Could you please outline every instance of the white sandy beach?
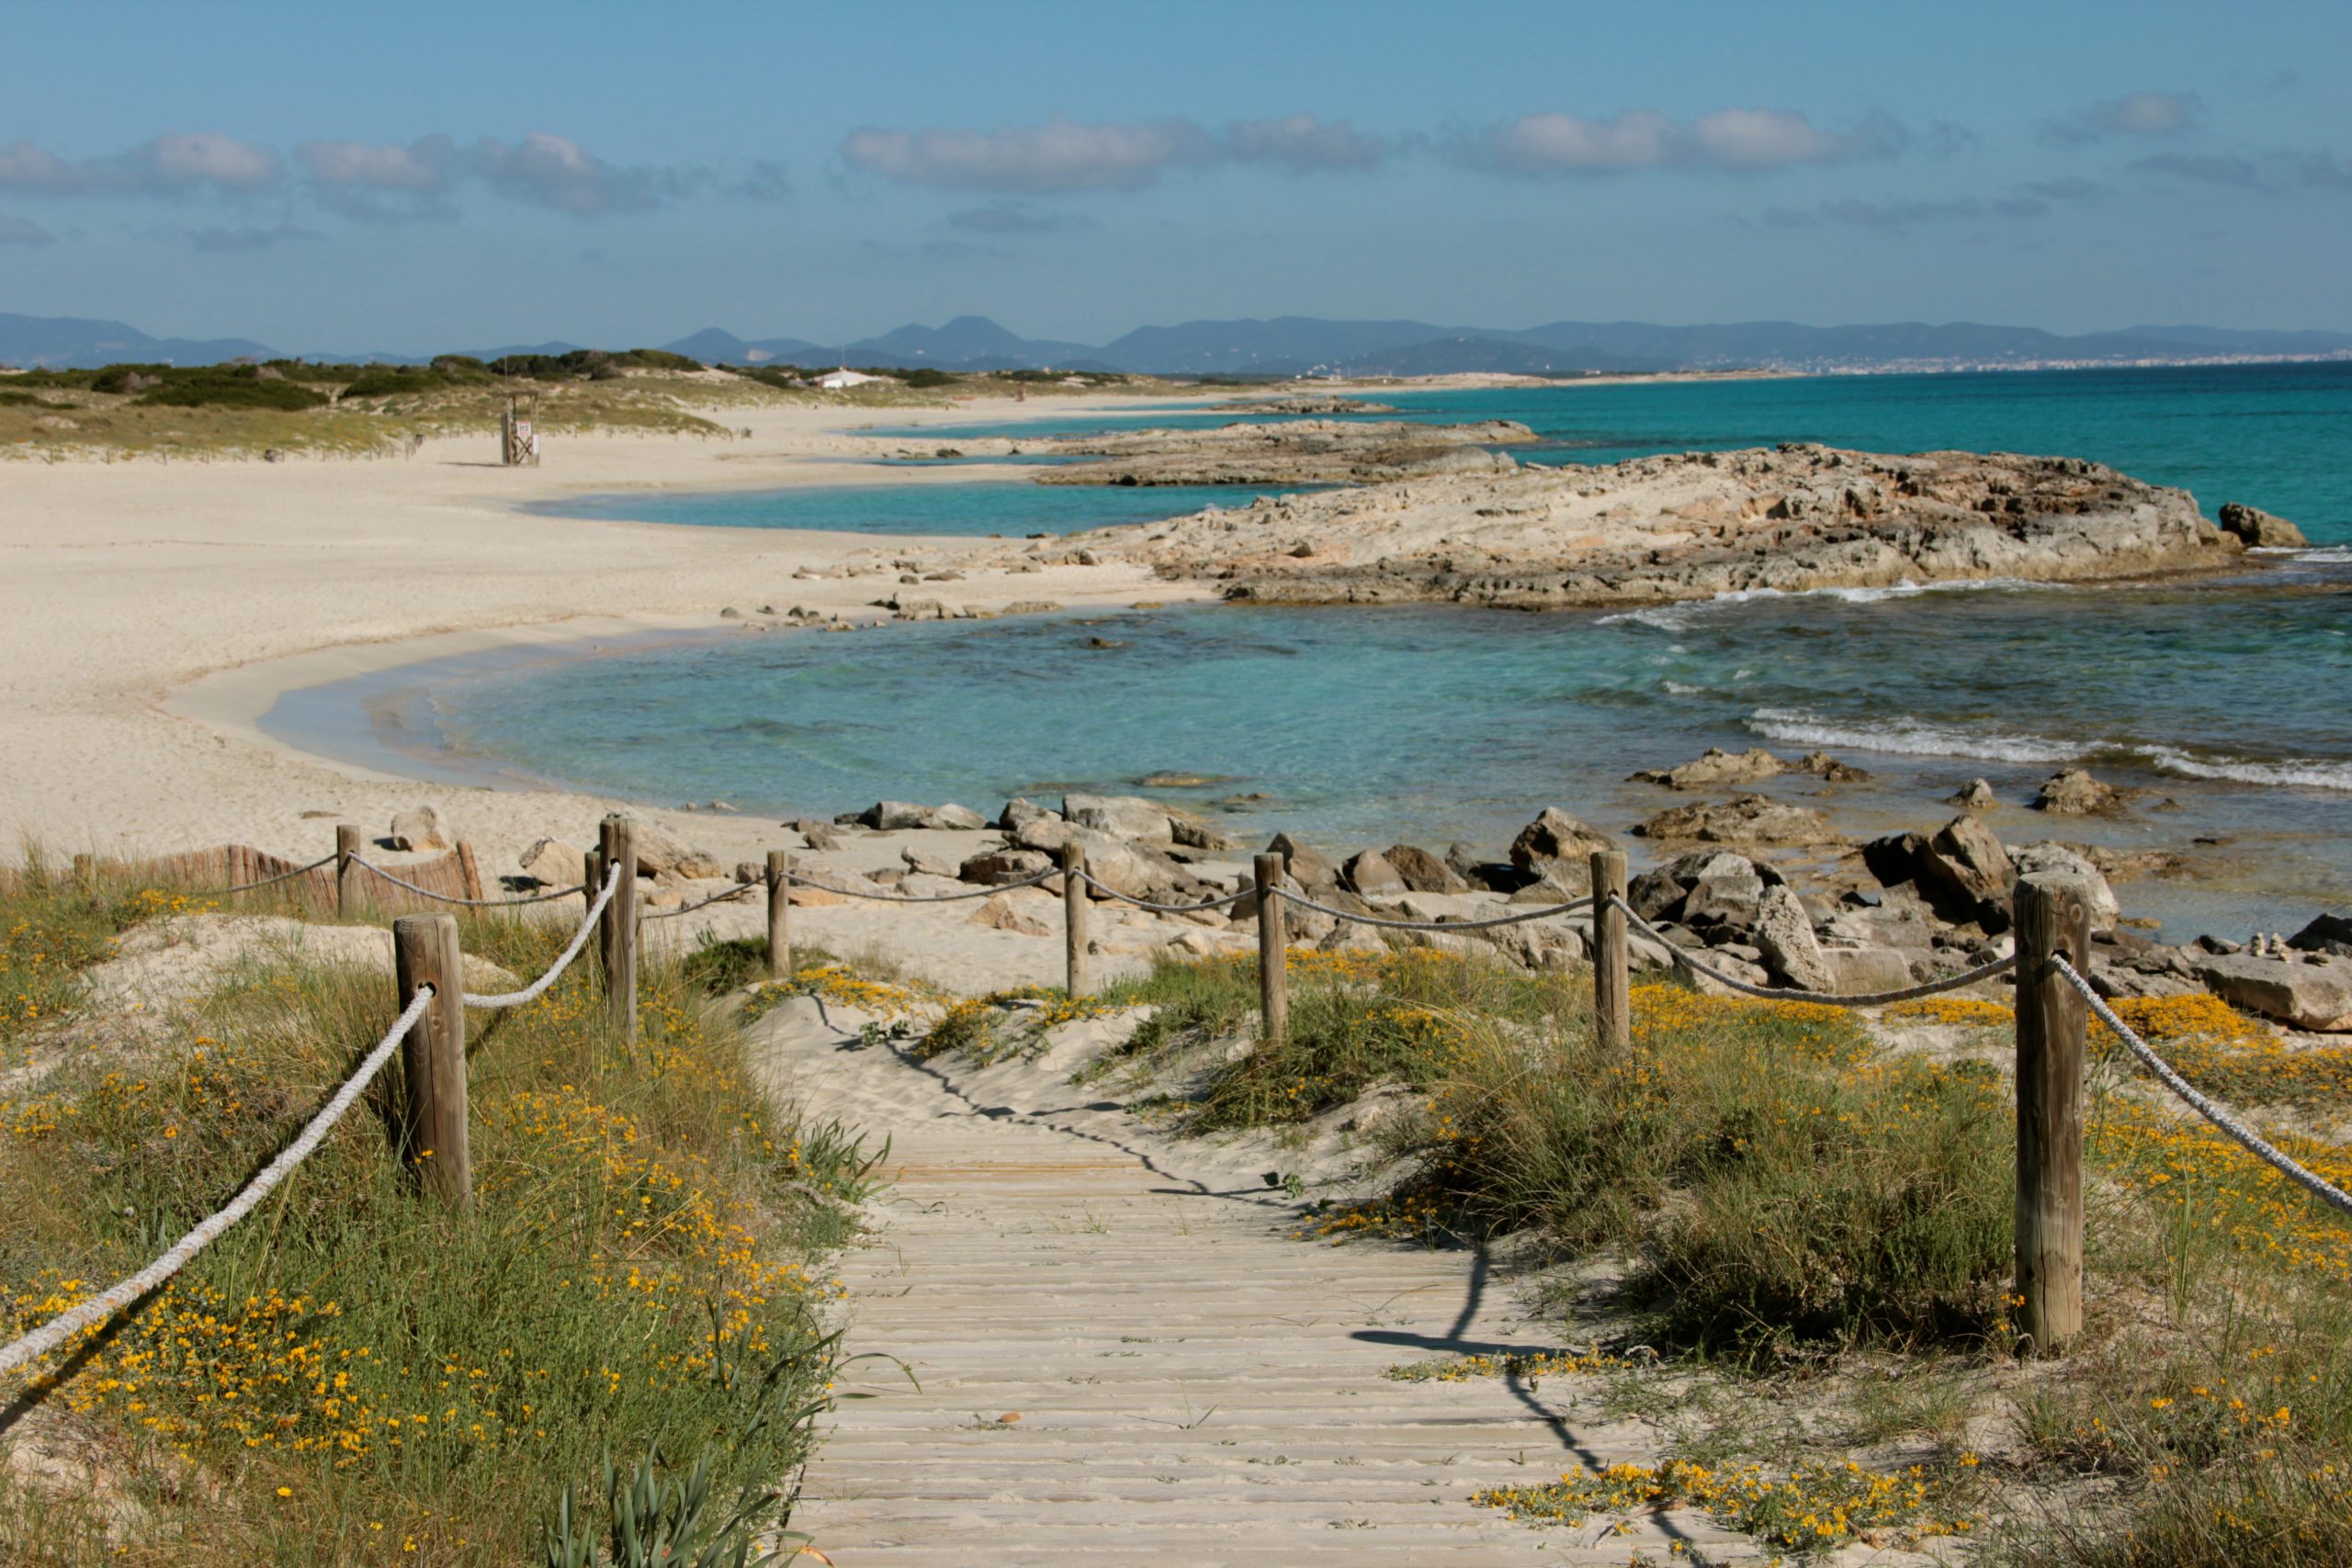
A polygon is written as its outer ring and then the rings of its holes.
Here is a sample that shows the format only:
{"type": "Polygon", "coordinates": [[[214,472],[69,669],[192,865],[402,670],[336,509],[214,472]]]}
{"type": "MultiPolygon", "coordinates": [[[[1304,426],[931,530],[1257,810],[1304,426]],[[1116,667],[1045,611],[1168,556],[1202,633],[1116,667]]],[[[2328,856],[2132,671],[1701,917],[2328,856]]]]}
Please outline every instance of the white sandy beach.
{"type": "MultiPolygon", "coordinates": [[[[752,434],[731,441],[616,434],[550,436],[538,469],[498,468],[491,434],[435,441],[411,459],[0,464],[0,558],[8,614],[0,634],[1,826],[50,852],[134,857],[237,841],[306,861],[330,849],[334,820],[382,834],[395,810],[429,804],[476,847],[487,873],[513,872],[521,850],[542,835],[588,841],[601,815],[628,806],[730,863],[778,840],[774,821],[560,792],[473,788],[394,778],[295,750],[264,735],[255,723],[284,692],[460,651],[663,631],[730,629],[721,607],[775,603],[880,618],[870,604],[897,591],[895,574],[795,580],[796,570],[832,572],[854,556],[888,561],[923,542],[864,535],[649,525],[537,516],[522,503],[640,487],[749,489],[812,484],[969,482],[971,470],[880,469],[854,460],[863,444],[832,434],[846,427],[1066,414],[1085,403],[1058,399],[928,409],[840,407],[731,410],[724,417],[752,434]]],[[[953,602],[988,609],[1023,599],[1115,605],[1195,596],[1127,566],[980,573],[951,585],[953,602]]],[[[858,930],[907,911],[808,911],[858,930]]],[[[868,843],[843,863],[867,869],[896,854],[868,843]]],[[[978,931],[1019,955],[1047,942],[978,931]]]]}

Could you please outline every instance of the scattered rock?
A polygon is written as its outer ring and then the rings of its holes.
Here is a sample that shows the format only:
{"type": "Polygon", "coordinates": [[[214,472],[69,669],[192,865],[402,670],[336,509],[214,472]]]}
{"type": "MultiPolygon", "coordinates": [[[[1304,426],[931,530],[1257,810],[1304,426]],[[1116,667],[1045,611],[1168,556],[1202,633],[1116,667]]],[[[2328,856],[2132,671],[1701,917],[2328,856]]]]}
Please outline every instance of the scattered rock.
{"type": "Polygon", "coordinates": [[[978,831],[987,828],[988,822],[976,811],[956,803],[947,803],[934,808],[927,817],[923,826],[937,830],[978,831]]]}
{"type": "Polygon", "coordinates": [[[387,842],[390,849],[401,852],[446,849],[448,843],[442,819],[433,807],[425,806],[400,811],[392,818],[387,842]]]}
{"type": "Polygon", "coordinates": [[[2301,548],[2309,545],[2306,536],[2297,525],[2275,515],[2238,502],[2227,502],[2219,510],[2218,522],[2223,531],[2235,536],[2249,547],[2267,548],[2301,548]]]}
{"type": "Polygon", "coordinates": [[[1408,891],[1408,885],[1396,867],[1379,851],[1366,850],[1351,858],[1342,868],[1345,885],[1361,897],[1370,897],[1399,896],[1408,891]]]}
{"type": "Polygon", "coordinates": [[[1971,810],[1986,810],[1994,808],[1999,804],[1989,782],[1980,778],[1972,781],[1946,799],[1947,803],[1971,810]]]}
{"type": "Polygon", "coordinates": [[[1869,946],[1852,948],[1823,947],[1818,953],[1833,980],[1832,990],[1844,995],[1875,994],[1905,988],[1913,984],[1909,960],[1901,950],[1887,947],[1869,946]]]}
{"type": "Polygon", "coordinates": [[[1018,908],[1012,894],[998,894],[981,902],[978,909],[968,919],[968,924],[1036,937],[1053,935],[1053,927],[1018,908]]]}
{"type": "Polygon", "coordinates": [[[641,820],[636,823],[637,873],[641,876],[694,880],[720,878],[726,874],[726,867],[712,854],[691,848],[656,823],[641,820]]]}
{"type": "Polygon", "coordinates": [[[1160,789],[1187,789],[1203,788],[1235,782],[1228,776],[1174,771],[1154,772],[1134,782],[1140,787],[1160,789]]]}
{"type": "Polygon", "coordinates": [[[951,880],[960,879],[961,863],[949,859],[925,849],[908,848],[900,851],[900,858],[910,872],[951,880]]]}
{"type": "Polygon", "coordinates": [[[1636,835],[1656,840],[1796,846],[1832,844],[1843,841],[1824,812],[1751,795],[1721,803],[1705,803],[1662,811],[1633,829],[1636,835]]]}
{"type": "Polygon", "coordinates": [[[1552,881],[1576,896],[1590,890],[1590,854],[1617,847],[1614,840],[1557,807],[1547,807],[1515,837],[1508,854],[1512,866],[1552,881]]]}
{"type": "MultiPolygon", "coordinates": [[[[1931,893],[1940,890],[1961,906],[1974,906],[1981,914],[1989,907],[2005,907],[2017,870],[1996,836],[1978,819],[1965,816],[1953,818],[1929,839],[1917,863],[1931,893]]],[[[2006,917],[1996,925],[1988,925],[1987,930],[2004,929],[2006,917]]]]}
{"type": "Polygon", "coordinates": [[[1456,894],[1469,892],[1471,884],[1446,863],[1427,851],[1409,844],[1395,844],[1383,852],[1384,858],[1401,878],[1408,890],[1420,893],[1456,894]]]}
{"type": "Polygon", "coordinates": [[[1327,856],[1300,843],[1286,832],[1279,832],[1268,842],[1267,852],[1280,854],[1283,857],[1286,872],[1306,890],[1338,887],[1340,881],[1339,869],[1327,856]]]}
{"type": "Polygon", "coordinates": [[[1058,613],[1064,606],[1057,602],[1040,600],[1018,600],[1006,604],[1000,613],[1006,615],[1058,613]]]}
{"type": "Polygon", "coordinates": [[[2288,946],[2298,951],[2323,953],[2343,957],[2352,957],[2352,918],[2323,913],[2288,940],[2288,946]]]}
{"type": "Polygon", "coordinates": [[[2043,784],[2030,807],[2035,809],[2055,814],[2076,815],[2109,813],[2120,809],[2124,800],[2122,792],[2094,778],[2086,770],[2071,769],[2056,774],[2043,784]]]}
{"type": "Polygon", "coordinates": [[[1872,777],[1867,771],[1837,759],[1824,751],[1816,751],[1806,755],[1791,766],[1793,771],[1816,776],[1829,783],[1867,783],[1872,777]]]}
{"type": "Polygon", "coordinates": [[[1826,992],[1838,990],[1838,980],[1815,938],[1810,919],[1794,894],[1784,886],[1767,888],[1760,898],[1754,940],[1770,970],[1788,984],[1800,989],[1826,992]]]}
{"type": "Polygon", "coordinates": [[[994,826],[1009,833],[1016,833],[1033,822],[1062,820],[1058,814],[1023,797],[1016,796],[1007,802],[994,826]]]}
{"type": "Polygon", "coordinates": [[[1668,770],[1642,770],[1631,775],[1629,782],[1649,783],[1680,790],[1744,783],[1773,777],[1786,771],[1786,765],[1770,751],[1760,748],[1736,753],[1711,747],[1697,759],[1668,770]]]}
{"type": "Polygon", "coordinates": [[[582,876],[585,851],[560,839],[543,838],[534,841],[520,856],[519,864],[523,873],[542,886],[575,886],[582,876]]]}
{"type": "Polygon", "coordinates": [[[1140,797],[1110,796],[1070,793],[1063,795],[1062,811],[1065,818],[1075,824],[1129,840],[1167,841],[1171,838],[1170,817],[1166,809],[1140,797]]]}
{"type": "MultiPolygon", "coordinates": [[[[793,907],[818,908],[842,906],[850,901],[844,897],[819,887],[796,883],[789,888],[788,902],[793,907]]],[[[843,880],[857,880],[853,877],[843,876],[843,880]]]]}
{"type": "Polygon", "coordinates": [[[2259,957],[2245,953],[2208,957],[2191,953],[2189,963],[2204,986],[2234,1006],[2315,1032],[2352,1032],[2352,960],[2328,955],[2292,959],[2259,957]]]}
{"type": "Polygon", "coordinates": [[[1009,848],[976,854],[962,862],[956,874],[960,881],[985,886],[998,886],[1023,881],[1055,868],[1057,862],[1054,856],[1034,850],[1009,848]]]}

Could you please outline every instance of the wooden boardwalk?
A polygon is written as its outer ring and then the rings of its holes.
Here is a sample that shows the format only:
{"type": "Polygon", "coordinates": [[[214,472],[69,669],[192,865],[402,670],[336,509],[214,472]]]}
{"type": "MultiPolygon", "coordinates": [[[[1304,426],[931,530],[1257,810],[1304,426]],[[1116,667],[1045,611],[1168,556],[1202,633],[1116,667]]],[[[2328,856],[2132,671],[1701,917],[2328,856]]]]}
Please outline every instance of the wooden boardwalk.
{"type": "Polygon", "coordinates": [[[1527,1526],[1469,1500],[1482,1487],[1547,1481],[1576,1461],[1654,1461],[1654,1434],[1635,1424],[1587,1427],[1564,1404],[1574,1381],[1398,1383],[1382,1376],[1390,1365],[1476,1350],[1551,1344],[1469,1253],[1299,1240],[1296,1206],[1256,1175],[1218,1168],[1216,1150],[1150,1135],[1121,1110],[1064,1082],[1069,1068],[918,1065],[885,1048],[852,1049],[859,1016],[806,1003],[771,1014],[766,1059],[812,1110],[892,1137],[895,1183],[874,1208],[875,1231],[841,1269],[851,1292],[848,1351],[897,1357],[920,1379],[920,1392],[882,1360],[856,1364],[842,1387],[876,1397],[845,1403],[808,1475],[797,1523],[840,1568],[1116,1564],[1490,1564],[1670,1561],[1678,1540],[1716,1562],[1756,1556],[1753,1544],[1684,1511],[1635,1522],[1629,1534],[1527,1526]]]}

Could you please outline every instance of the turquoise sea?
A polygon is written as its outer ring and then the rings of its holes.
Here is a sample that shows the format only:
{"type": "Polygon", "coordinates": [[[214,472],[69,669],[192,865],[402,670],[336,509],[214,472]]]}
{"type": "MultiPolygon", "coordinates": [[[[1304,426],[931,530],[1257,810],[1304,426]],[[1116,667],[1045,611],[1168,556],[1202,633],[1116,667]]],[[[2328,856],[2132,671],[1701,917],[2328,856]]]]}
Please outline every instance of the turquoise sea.
{"type": "MultiPolygon", "coordinates": [[[[1227,807],[1241,837],[1286,827],[1334,845],[1461,840],[1492,852],[1545,804],[1619,829],[1679,798],[1624,775],[1687,759],[1705,746],[1828,749],[1877,776],[1823,798],[1851,831],[1932,826],[1949,813],[1938,798],[1975,775],[2018,804],[2056,766],[2073,761],[2151,793],[2122,820],[2050,819],[2012,806],[1994,819],[2006,840],[2061,839],[2187,853],[2194,876],[2123,884],[2126,911],[2162,919],[2170,935],[2294,928],[2320,908],[2352,905],[2352,365],[1756,380],[1400,395],[1385,400],[1430,419],[1519,418],[1545,437],[1530,460],[1601,462],[1645,453],[1813,440],[1879,450],[2005,449],[2088,457],[2194,492],[2208,511],[2242,500],[2296,520],[2317,547],[2250,559],[2226,579],[2158,585],[1760,594],[1634,614],[1213,607],[888,627],[844,637],[725,634],[566,660],[414,669],[372,690],[297,693],[268,722],[311,744],[369,744],[360,697],[394,743],[661,803],[722,799],[751,810],[842,810],[881,797],[960,800],[989,811],[1010,793],[1117,785],[1163,768],[1223,776],[1188,797],[1227,807]]],[[[761,527],[902,525],[908,532],[1054,532],[1195,508],[1169,492],[1005,485],[878,487],[855,499],[683,496],[594,513],[761,527]]],[[[1801,778],[1770,787],[1808,800],[1823,785],[1801,778]]]]}

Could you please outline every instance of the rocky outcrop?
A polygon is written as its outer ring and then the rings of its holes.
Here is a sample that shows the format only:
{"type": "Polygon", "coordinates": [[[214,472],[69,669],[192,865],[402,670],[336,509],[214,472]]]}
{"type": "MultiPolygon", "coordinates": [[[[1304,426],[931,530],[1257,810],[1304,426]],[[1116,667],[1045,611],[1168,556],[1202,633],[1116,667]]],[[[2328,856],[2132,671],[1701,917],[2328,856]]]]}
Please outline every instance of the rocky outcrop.
{"type": "Polygon", "coordinates": [[[2275,515],[2238,502],[2227,502],[2219,510],[2218,522],[2222,528],[2251,547],[2278,548],[2299,548],[2307,547],[2308,539],[2297,525],[2275,515]]]}
{"type": "Polygon", "coordinates": [[[1740,844],[1802,846],[1843,842],[1825,812],[1751,794],[1721,803],[1702,803],[1659,812],[1633,829],[1637,836],[1657,840],[1740,844]]]}
{"type": "Polygon", "coordinates": [[[1038,476],[1039,482],[1057,485],[1367,484],[1437,476],[1490,476],[1513,472],[1519,466],[1507,455],[1487,448],[1535,440],[1533,430],[1515,422],[1497,421],[1454,425],[1406,422],[1304,420],[1272,423],[1237,423],[1208,430],[1155,429],[1103,433],[1027,443],[1025,450],[1046,455],[1100,458],[1054,467],[1038,476]]]}
{"type": "Polygon", "coordinates": [[[424,806],[400,811],[392,818],[386,844],[397,852],[448,848],[448,839],[443,820],[435,807],[424,806]]]}
{"type": "Polygon", "coordinates": [[[2313,1032],[2335,1032],[2352,1031],[2352,959],[2310,953],[2282,958],[2241,954],[2191,956],[2190,963],[2202,984],[2232,1005],[2313,1032]]]}
{"type": "Polygon", "coordinates": [[[1439,601],[1523,607],[1649,604],[1759,589],[1789,591],[1970,580],[2087,581],[2226,565],[2245,546],[2204,517],[2187,492],[2145,484],[2102,466],[2076,459],[1946,453],[1893,457],[1792,443],[1774,449],[1648,457],[1604,468],[1548,468],[1413,477],[1326,493],[1262,498],[1247,509],[1211,511],[1144,527],[1100,531],[1036,547],[1054,555],[1078,548],[1148,564],[1167,577],[1219,581],[1229,599],[1292,603],[1439,601]]]}
{"type": "Polygon", "coordinates": [[[1617,847],[1611,837],[1556,807],[1547,807],[1514,838],[1508,855],[1514,868],[1578,895],[1590,889],[1590,854],[1617,847]]]}
{"type": "Polygon", "coordinates": [[[2083,769],[2070,769],[2056,774],[2043,784],[2030,806],[2034,809],[2059,815],[2083,815],[2109,813],[2121,809],[2125,800],[2123,792],[2098,780],[2083,769]]]}

